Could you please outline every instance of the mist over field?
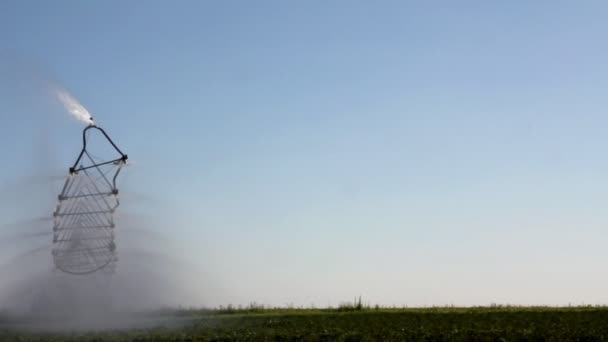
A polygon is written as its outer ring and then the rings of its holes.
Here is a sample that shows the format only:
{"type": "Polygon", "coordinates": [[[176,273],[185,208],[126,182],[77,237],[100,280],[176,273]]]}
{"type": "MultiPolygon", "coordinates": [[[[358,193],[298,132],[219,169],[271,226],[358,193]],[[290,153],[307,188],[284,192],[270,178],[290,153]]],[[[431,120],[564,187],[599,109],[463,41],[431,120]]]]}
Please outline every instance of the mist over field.
{"type": "Polygon", "coordinates": [[[20,134],[10,142],[7,158],[18,154],[25,155],[22,164],[8,163],[0,182],[0,283],[0,314],[26,318],[30,324],[25,328],[76,329],[97,329],[136,326],[143,323],[128,315],[145,311],[173,307],[206,305],[205,298],[212,298],[213,278],[201,283],[205,273],[180,246],[183,242],[180,236],[169,234],[170,230],[175,229],[173,210],[160,193],[144,189],[137,190],[124,181],[143,172],[136,164],[126,167],[118,181],[122,204],[115,213],[117,254],[118,260],[115,274],[111,276],[102,272],[81,276],[65,274],[55,268],[51,254],[53,238],[53,212],[68,171],[82,147],[81,130],[86,126],[65,120],[64,110],[71,111],[74,107],[61,108],[65,100],[78,103],[65,89],[61,90],[59,102],[55,101],[42,74],[36,74],[22,64],[12,60],[3,60],[0,66],[2,73],[0,88],[4,90],[3,97],[15,100],[27,98],[25,102],[19,102],[14,116],[29,115],[28,124],[20,127],[2,126],[2,134],[18,128],[20,134]],[[60,145],[69,141],[69,147],[60,145]]]}

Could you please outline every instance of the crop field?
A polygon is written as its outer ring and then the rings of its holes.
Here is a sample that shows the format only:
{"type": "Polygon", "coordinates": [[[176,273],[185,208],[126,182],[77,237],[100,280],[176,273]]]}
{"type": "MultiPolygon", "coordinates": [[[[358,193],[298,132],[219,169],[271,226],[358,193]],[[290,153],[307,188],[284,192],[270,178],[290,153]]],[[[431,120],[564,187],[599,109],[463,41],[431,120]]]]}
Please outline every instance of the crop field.
{"type": "Polygon", "coordinates": [[[608,307],[574,307],[570,308],[528,307],[497,307],[493,308],[444,308],[404,309],[365,308],[339,309],[256,309],[186,310],[158,313],[153,327],[133,327],[101,331],[50,332],[28,330],[22,321],[20,328],[11,327],[10,322],[5,320],[0,326],[0,341],[221,341],[277,340],[282,341],[372,341],[378,340],[421,341],[540,341],[597,341],[608,340],[608,307]]]}

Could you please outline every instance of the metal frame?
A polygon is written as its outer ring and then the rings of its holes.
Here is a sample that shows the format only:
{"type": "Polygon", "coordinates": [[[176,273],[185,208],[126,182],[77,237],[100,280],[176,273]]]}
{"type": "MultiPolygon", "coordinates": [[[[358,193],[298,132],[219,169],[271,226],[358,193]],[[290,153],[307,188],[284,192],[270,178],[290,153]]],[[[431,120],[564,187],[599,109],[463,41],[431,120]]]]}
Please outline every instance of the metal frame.
{"type": "Polygon", "coordinates": [[[77,159],[74,164],[69,170],[70,174],[73,174],[78,172],[84,170],[91,168],[113,163],[120,161],[126,162],[128,158],[128,155],[124,154],[117,146],[103,129],[95,125],[90,125],[83,130],[83,147],[77,159]],[[86,133],[91,129],[95,129],[99,130],[113,147],[121,156],[121,158],[95,165],[87,167],[83,167],[77,168],[77,166],[80,162],[83,156],[86,152],[87,144],[87,137],[86,133]]]}
{"type": "Polygon", "coordinates": [[[75,163],[70,170],[58,199],[58,203],[53,215],[54,219],[53,232],[53,248],[52,255],[56,269],[68,274],[79,275],[91,274],[102,270],[106,273],[113,273],[117,259],[116,254],[116,245],[114,241],[114,230],[115,226],[113,214],[120,204],[116,180],[128,158],[116,145],[102,128],[92,125],[83,129],[83,147],[75,163]],[[106,162],[98,162],[87,150],[87,132],[93,129],[98,130],[119,154],[119,158],[106,162]],[[108,178],[109,172],[114,172],[113,177],[108,178]],[[107,171],[103,169],[111,166],[107,171]]]}

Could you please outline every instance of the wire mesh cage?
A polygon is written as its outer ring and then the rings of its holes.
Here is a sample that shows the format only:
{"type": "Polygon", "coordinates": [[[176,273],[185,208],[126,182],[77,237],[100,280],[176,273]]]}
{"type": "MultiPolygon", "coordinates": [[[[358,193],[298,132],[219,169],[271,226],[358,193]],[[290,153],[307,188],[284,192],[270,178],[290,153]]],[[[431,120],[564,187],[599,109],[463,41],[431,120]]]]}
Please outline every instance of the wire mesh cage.
{"type": "Polygon", "coordinates": [[[55,267],[62,272],[78,275],[88,274],[100,271],[111,274],[114,270],[117,259],[115,237],[114,213],[120,204],[116,181],[128,157],[116,146],[103,129],[91,124],[83,132],[83,147],[79,156],[66,179],[54,213],[53,238],[53,247],[52,254],[55,267]],[[88,149],[88,139],[92,130],[98,131],[118,154],[116,158],[106,161],[92,154],[88,149]]]}

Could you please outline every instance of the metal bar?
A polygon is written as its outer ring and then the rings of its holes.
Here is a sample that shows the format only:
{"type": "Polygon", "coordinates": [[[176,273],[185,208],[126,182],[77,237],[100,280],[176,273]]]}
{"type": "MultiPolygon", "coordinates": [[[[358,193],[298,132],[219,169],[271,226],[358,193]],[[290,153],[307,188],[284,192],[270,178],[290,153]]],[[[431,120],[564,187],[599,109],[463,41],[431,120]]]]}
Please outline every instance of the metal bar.
{"type": "Polygon", "coordinates": [[[85,214],[110,214],[114,211],[111,210],[107,210],[109,211],[102,211],[84,212],[79,213],[61,214],[57,214],[57,216],[62,217],[67,216],[71,216],[85,214]]]}
{"type": "Polygon", "coordinates": [[[90,248],[72,249],[58,252],[57,255],[62,255],[79,252],[86,251],[107,250],[111,249],[110,248],[110,246],[101,246],[103,247],[90,248]]]}
{"type": "Polygon", "coordinates": [[[77,169],[75,169],[75,172],[77,172],[101,166],[124,160],[119,158],[119,159],[114,160],[105,162],[98,164],[85,167],[81,167],[77,169]]]}
{"type": "MultiPolygon", "coordinates": [[[[107,236],[103,236],[99,237],[100,236],[96,236],[94,237],[78,238],[77,241],[83,241],[102,240],[108,240],[108,238],[107,236]]],[[[58,240],[54,241],[57,243],[64,242],[69,242],[74,241],[70,239],[66,239],[64,240],[58,240]]]]}
{"type": "Polygon", "coordinates": [[[99,225],[97,226],[72,226],[64,228],[60,228],[54,231],[56,231],[57,232],[66,230],[70,230],[89,229],[101,229],[103,228],[112,229],[115,227],[112,225],[99,225]]]}
{"type": "Polygon", "coordinates": [[[100,193],[95,193],[79,195],[71,196],[63,196],[63,200],[75,199],[80,198],[86,197],[105,196],[111,196],[114,194],[111,192],[102,192],[100,193]]]}

